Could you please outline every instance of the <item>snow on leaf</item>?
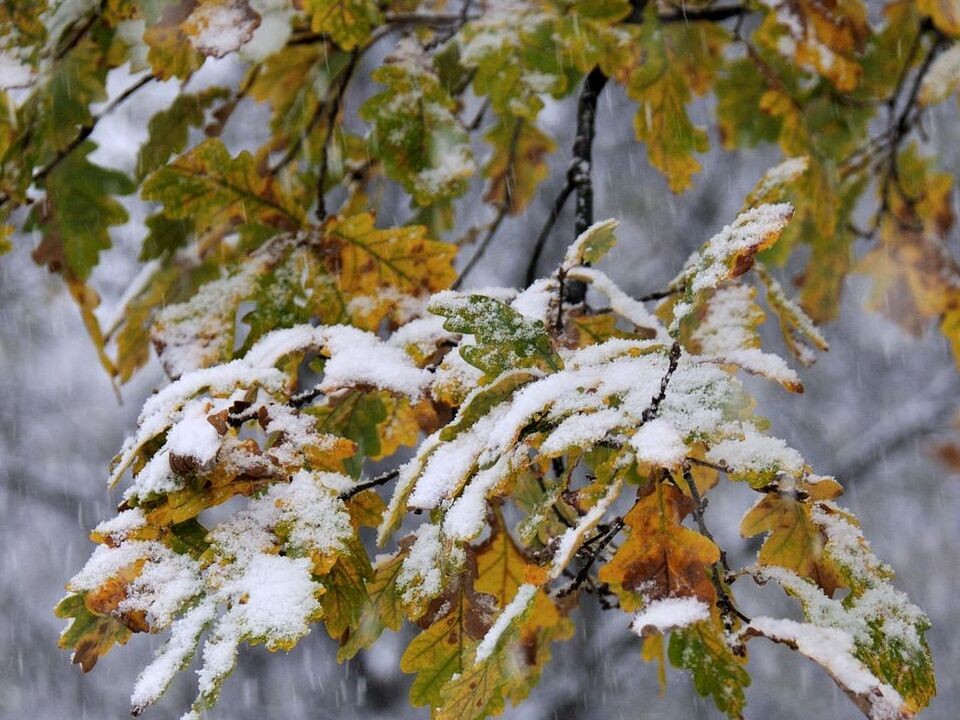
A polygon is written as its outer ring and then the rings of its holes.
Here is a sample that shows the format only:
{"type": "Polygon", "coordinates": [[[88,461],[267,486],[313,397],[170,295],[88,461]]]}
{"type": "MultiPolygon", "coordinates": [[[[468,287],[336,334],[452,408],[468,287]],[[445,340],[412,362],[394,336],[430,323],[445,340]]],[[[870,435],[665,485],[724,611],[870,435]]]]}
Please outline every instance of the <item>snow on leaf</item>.
{"type": "Polygon", "coordinates": [[[556,13],[548,6],[527,0],[496,0],[482,16],[466,24],[457,35],[461,65],[474,71],[473,88],[476,95],[489,97],[491,108],[501,117],[519,117],[532,122],[543,106],[541,95],[548,92],[557,93],[566,87],[557,39],[552,31],[556,13]]]}
{"type": "Polygon", "coordinates": [[[778,319],[785,342],[796,358],[805,366],[811,365],[815,358],[814,352],[807,343],[817,350],[827,351],[830,345],[814,322],[799,305],[789,297],[783,287],[763,266],[758,264],[755,268],[755,272],[765,286],[767,303],[778,319]]]}
{"type": "Polygon", "coordinates": [[[803,474],[804,464],[802,456],[780,439],[762,434],[751,426],[744,426],[742,437],[731,437],[714,444],[707,453],[707,459],[728,469],[732,479],[746,481],[756,488],[762,488],[772,483],[784,474],[794,478],[803,474]]]}
{"type": "Polygon", "coordinates": [[[853,638],[843,631],[790,620],[757,617],[742,631],[745,638],[755,634],[789,646],[821,665],[870,720],[895,720],[912,716],[904,706],[904,702],[895,689],[877,679],[855,656],[853,638]]]}
{"type": "Polygon", "coordinates": [[[683,288],[683,296],[673,308],[673,321],[670,327],[671,333],[677,333],[681,321],[693,312],[697,300],[704,291],[718,288],[723,282],[743,274],[751,268],[756,254],[770,247],[776,242],[794,212],[792,206],[785,203],[761,205],[741,213],[731,225],[726,226],[688,259],[684,271],[673,283],[674,287],[683,288]]]}
{"type": "Polygon", "coordinates": [[[643,463],[649,463],[654,466],[668,468],[677,468],[684,463],[688,449],[677,429],[667,420],[660,418],[655,418],[644,423],[630,438],[629,444],[636,453],[636,461],[643,463]]]}
{"type": "Polygon", "coordinates": [[[177,673],[185,669],[194,655],[202,633],[214,619],[216,615],[214,603],[202,602],[194,608],[188,611],[174,626],[168,640],[158,651],[154,659],[139,675],[131,696],[130,702],[134,714],[138,714],[149,705],[157,701],[170,684],[177,673]]]}
{"type": "Polygon", "coordinates": [[[790,157],[779,164],[768,170],[757,184],[746,197],[744,203],[744,210],[764,204],[784,201],[788,189],[801,177],[806,173],[809,165],[809,158],[805,156],[790,157]]]}
{"type": "Polygon", "coordinates": [[[861,565],[858,574],[861,582],[867,581],[867,586],[851,583],[851,593],[843,600],[830,598],[813,582],[783,568],[770,566],[751,570],[759,581],[775,580],[785,591],[801,603],[805,619],[813,629],[839,633],[849,640],[849,653],[879,681],[892,687],[904,701],[904,710],[910,717],[927,705],[937,690],[931,656],[923,634],[929,629],[929,620],[904,594],[889,583],[891,573],[872,556],[859,533],[850,526],[840,532],[856,544],[855,555],[868,561],[861,565]]]}
{"type": "Polygon", "coordinates": [[[686,627],[694,623],[709,620],[710,614],[710,607],[700,599],[692,597],[681,597],[679,598],[665,598],[647,603],[641,611],[636,614],[631,624],[631,630],[641,637],[645,637],[657,633],[663,634],[670,631],[686,627]]]}
{"type": "Polygon", "coordinates": [[[742,285],[730,285],[719,288],[706,302],[706,313],[689,338],[701,355],[723,363],[735,364],[748,372],[764,376],[777,382],[793,392],[802,392],[803,387],[798,376],[780,356],[761,351],[758,327],[765,319],[765,314],[755,302],[756,289],[742,285]]]}
{"type": "Polygon", "coordinates": [[[813,69],[834,84],[839,91],[850,92],[858,86],[863,70],[857,57],[870,33],[866,7],[860,2],[834,4],[813,0],[771,0],[765,4],[769,12],[758,34],[766,44],[793,60],[799,67],[813,69]]]}
{"type": "Polygon", "coordinates": [[[594,264],[601,260],[613,247],[616,243],[615,231],[620,223],[613,218],[595,223],[580,234],[574,242],[568,248],[561,265],[562,271],[568,271],[576,266],[594,264]]]}
{"type": "Polygon", "coordinates": [[[529,608],[539,589],[536,585],[524,584],[518,588],[513,598],[503,609],[482,639],[476,650],[474,662],[481,663],[488,659],[497,647],[508,627],[516,621],[518,617],[525,613],[529,608]]]}
{"type": "Polygon", "coordinates": [[[239,49],[250,40],[261,21],[260,15],[251,8],[247,0],[199,0],[182,25],[183,30],[190,39],[195,48],[204,55],[220,58],[239,49]]]}
{"type": "Polygon", "coordinates": [[[928,106],[938,104],[960,89],[960,42],[954,41],[948,49],[936,58],[923,79],[917,99],[920,106],[928,106]]]}
{"type": "Polygon", "coordinates": [[[559,577],[583,544],[587,534],[598,525],[613,502],[617,499],[622,489],[622,482],[617,481],[611,485],[603,497],[585,514],[578,521],[576,525],[569,527],[559,539],[551,563],[550,574],[553,579],[559,577]]]}
{"type": "Polygon", "coordinates": [[[402,184],[417,205],[425,206],[461,195],[467,188],[467,182],[476,170],[467,134],[454,115],[456,104],[442,85],[429,59],[416,39],[409,37],[402,40],[387,61],[371,75],[372,79],[386,86],[384,91],[366,101],[361,109],[361,116],[373,125],[371,140],[374,154],[382,160],[389,176],[402,184]]]}
{"type": "Polygon", "coordinates": [[[551,340],[542,322],[530,321],[500,301],[479,294],[467,295],[450,291],[435,294],[429,305],[429,311],[447,318],[443,327],[452,332],[474,335],[476,345],[461,345],[460,354],[466,361],[483,371],[489,380],[508,370],[527,367],[538,368],[547,372],[559,370],[563,364],[553,347],[551,340]]]}

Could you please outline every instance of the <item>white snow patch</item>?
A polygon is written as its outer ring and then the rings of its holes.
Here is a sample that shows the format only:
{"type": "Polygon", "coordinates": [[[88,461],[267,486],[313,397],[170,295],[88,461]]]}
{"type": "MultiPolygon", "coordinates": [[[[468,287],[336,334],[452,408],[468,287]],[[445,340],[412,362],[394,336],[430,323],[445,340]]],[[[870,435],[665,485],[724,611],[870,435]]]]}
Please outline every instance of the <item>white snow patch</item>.
{"type": "Polygon", "coordinates": [[[538,587],[531,584],[524,584],[519,587],[514,597],[501,613],[482,639],[476,650],[475,663],[480,663],[486,661],[496,648],[501,638],[516,618],[520,616],[532,603],[538,591],[538,587]]]}
{"type": "Polygon", "coordinates": [[[635,616],[631,624],[631,630],[639,636],[644,637],[656,633],[663,633],[688,626],[709,619],[710,609],[708,605],[696,597],[680,597],[676,598],[666,598],[649,602],[640,613],[635,616]]]}
{"type": "Polygon", "coordinates": [[[642,425],[630,439],[630,444],[636,452],[637,461],[650,463],[660,467],[673,468],[682,464],[685,460],[687,449],[683,439],[674,425],[664,418],[655,418],[642,425]]]}

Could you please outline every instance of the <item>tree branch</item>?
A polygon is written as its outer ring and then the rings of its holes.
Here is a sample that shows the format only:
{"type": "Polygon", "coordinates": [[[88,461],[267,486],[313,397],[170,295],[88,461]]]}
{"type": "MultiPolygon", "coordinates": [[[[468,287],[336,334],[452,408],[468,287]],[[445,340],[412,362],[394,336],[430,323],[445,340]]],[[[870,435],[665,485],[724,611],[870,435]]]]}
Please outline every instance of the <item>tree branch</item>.
{"type": "Polygon", "coordinates": [[[598,539],[597,535],[582,545],[587,548],[590,543],[596,543],[586,562],[581,568],[571,583],[560,589],[557,593],[558,598],[566,597],[575,591],[590,578],[590,572],[598,557],[625,525],[622,517],[618,517],[611,524],[607,532],[598,539]]]}
{"type": "Polygon", "coordinates": [[[717,605],[724,617],[724,624],[728,632],[733,630],[733,621],[732,614],[744,622],[750,623],[750,618],[741,612],[735,605],[724,587],[724,583],[730,575],[730,570],[727,560],[725,551],[719,547],[706,525],[704,517],[704,512],[707,500],[701,497],[695,481],[692,475],[689,463],[685,463],[681,472],[695,505],[692,512],[700,533],[718,547],[720,554],[720,561],[713,564],[710,578],[717,594],[717,605]]]}
{"type": "MultiPolygon", "coordinates": [[[[577,130],[573,146],[574,166],[574,174],[573,179],[576,193],[575,208],[575,224],[574,239],[590,227],[593,223],[592,147],[596,131],[596,115],[599,96],[609,80],[599,67],[595,67],[585,78],[578,103],[577,116],[577,130]]],[[[586,293],[586,284],[581,281],[567,283],[560,301],[575,304],[582,302],[586,293]]]]}
{"type": "Polygon", "coordinates": [[[573,162],[570,167],[565,182],[553,203],[549,214],[535,241],[534,248],[528,263],[525,275],[525,285],[528,286],[537,279],[537,267],[547,239],[574,187],[571,179],[573,172],[573,162]]]}
{"type": "Polygon", "coordinates": [[[150,74],[145,76],[124,91],[111,102],[100,114],[93,118],[89,124],[82,126],[77,136],[66,146],[56,153],[53,159],[44,166],[35,171],[32,176],[32,182],[38,183],[48,176],[57,166],[89,137],[95,129],[98,122],[117,108],[143,87],[155,79],[154,75],[150,74]]]}
{"type": "Polygon", "coordinates": [[[666,373],[661,379],[660,388],[658,394],[651,399],[651,403],[643,412],[641,416],[641,424],[648,422],[656,417],[660,406],[665,397],[668,385],[672,376],[678,367],[678,363],[681,352],[681,347],[678,341],[674,341],[670,351],[668,368],[666,373]]]}
{"type": "Polygon", "coordinates": [[[497,213],[494,219],[490,224],[482,241],[478,244],[477,248],[454,282],[450,287],[454,290],[458,290],[468,275],[472,272],[476,265],[484,255],[489,245],[495,236],[500,226],[508,213],[509,205],[509,200],[499,204],[497,208],[497,213]]]}
{"type": "Polygon", "coordinates": [[[397,478],[399,474],[399,469],[393,469],[367,481],[361,482],[349,489],[339,494],[339,499],[345,501],[369,489],[383,485],[397,478]]]}
{"type": "Polygon", "coordinates": [[[316,215],[319,221],[323,222],[326,218],[325,195],[325,185],[329,164],[329,148],[338,116],[340,111],[347,88],[363,50],[355,49],[351,54],[350,59],[342,74],[333,98],[329,103],[325,133],[322,146],[321,162],[317,182],[317,206],[316,215]]]}

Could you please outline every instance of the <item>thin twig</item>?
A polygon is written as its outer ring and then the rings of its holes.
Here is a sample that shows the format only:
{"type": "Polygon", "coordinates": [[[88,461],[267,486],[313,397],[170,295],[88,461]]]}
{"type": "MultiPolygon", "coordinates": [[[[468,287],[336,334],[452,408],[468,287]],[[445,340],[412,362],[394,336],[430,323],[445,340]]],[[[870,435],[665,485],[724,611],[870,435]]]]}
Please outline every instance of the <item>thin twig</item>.
{"type": "Polygon", "coordinates": [[[487,96],[478,109],[473,119],[465,126],[467,130],[471,132],[479,129],[483,121],[485,115],[490,106],[490,100],[487,96]]]}
{"type": "Polygon", "coordinates": [[[536,239],[533,251],[527,265],[525,277],[525,283],[528,287],[537,277],[537,267],[547,239],[574,187],[572,180],[572,167],[568,171],[567,178],[562,188],[554,200],[547,218],[536,239]]]}
{"type": "MultiPolygon", "coordinates": [[[[720,561],[713,564],[710,578],[717,594],[717,606],[725,618],[724,623],[728,632],[733,630],[733,622],[729,614],[736,615],[740,620],[749,623],[751,619],[741,612],[735,605],[724,587],[724,583],[730,572],[725,551],[720,548],[720,561]]],[[[700,533],[716,545],[716,541],[706,526],[704,515],[706,499],[701,497],[695,481],[690,470],[690,465],[685,463],[682,470],[682,474],[694,503],[693,515],[700,533]]]]}
{"type": "Polygon", "coordinates": [[[349,61],[342,75],[336,91],[330,104],[322,147],[321,161],[317,183],[317,206],[316,215],[319,221],[323,222],[326,218],[325,193],[325,185],[329,164],[329,148],[338,115],[342,106],[349,83],[363,50],[355,49],[352,53],[349,61]]]}
{"type": "Polygon", "coordinates": [[[671,379],[678,366],[679,359],[681,352],[681,347],[678,341],[674,341],[670,351],[668,369],[661,379],[660,388],[658,394],[652,398],[650,404],[644,410],[641,416],[641,424],[648,422],[656,417],[660,406],[665,397],[668,386],[671,379]]]}
{"type": "Polygon", "coordinates": [[[643,302],[658,300],[674,295],[682,293],[684,291],[684,287],[682,285],[675,288],[669,288],[664,290],[656,291],[637,297],[638,301],[643,302]]]}
{"type": "Polygon", "coordinates": [[[383,485],[397,478],[399,474],[399,469],[393,469],[367,481],[358,483],[351,488],[339,494],[339,499],[345,501],[369,489],[383,485]]]}
{"type": "Polygon", "coordinates": [[[79,43],[86,35],[101,16],[99,3],[92,10],[90,14],[79,27],[77,31],[74,35],[65,45],[58,49],[54,55],[54,60],[60,60],[79,44],[79,43]]]}
{"type": "Polygon", "coordinates": [[[590,571],[597,559],[606,547],[623,528],[625,524],[622,517],[618,517],[611,524],[609,529],[606,534],[596,545],[585,564],[581,568],[572,582],[560,589],[557,593],[557,598],[562,598],[576,591],[584,582],[588,580],[590,571]]]}
{"type": "Polygon", "coordinates": [[[82,126],[77,136],[66,146],[56,153],[53,159],[44,166],[35,171],[32,176],[32,181],[36,183],[41,181],[53,171],[56,167],[91,135],[95,129],[98,122],[113,111],[143,87],[156,78],[150,73],[139,80],[120,94],[98,115],[87,125],[82,126]]]}
{"type": "Polygon", "coordinates": [[[511,181],[514,172],[516,160],[516,151],[523,120],[518,119],[513,127],[507,151],[507,158],[504,181],[504,195],[497,206],[497,214],[491,223],[485,236],[478,246],[475,252],[452,285],[452,289],[458,289],[485,253],[487,249],[513,205],[513,185],[511,181]]]}
{"type": "Polygon", "coordinates": [[[424,50],[429,52],[443,45],[456,35],[460,30],[471,18],[469,13],[472,5],[472,0],[463,0],[461,8],[456,21],[452,25],[452,26],[432,39],[424,46],[424,50]]]}
{"type": "Polygon", "coordinates": [[[451,288],[455,290],[459,289],[466,278],[473,270],[478,262],[481,260],[503,221],[507,217],[509,206],[509,202],[500,202],[497,208],[497,213],[494,219],[490,224],[484,237],[478,245],[477,248],[452,285],[451,288]]]}

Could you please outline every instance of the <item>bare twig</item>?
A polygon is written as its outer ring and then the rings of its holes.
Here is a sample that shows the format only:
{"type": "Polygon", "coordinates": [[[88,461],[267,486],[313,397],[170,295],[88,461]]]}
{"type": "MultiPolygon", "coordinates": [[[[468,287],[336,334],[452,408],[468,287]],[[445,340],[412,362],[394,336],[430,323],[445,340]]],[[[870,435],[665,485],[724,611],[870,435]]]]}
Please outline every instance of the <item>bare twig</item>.
{"type": "Polygon", "coordinates": [[[497,213],[495,217],[488,227],[485,236],[478,245],[477,248],[452,285],[451,288],[455,290],[459,289],[466,278],[473,270],[483,256],[507,215],[509,207],[509,201],[498,204],[497,213]]]}
{"type": "Polygon", "coordinates": [[[668,368],[661,380],[660,388],[658,394],[652,398],[649,406],[645,408],[641,416],[641,424],[648,422],[656,417],[660,406],[665,397],[668,386],[671,379],[678,366],[681,349],[679,342],[674,341],[670,351],[668,368]]]}
{"type": "Polygon", "coordinates": [[[325,196],[324,187],[329,165],[329,147],[344,98],[349,83],[363,50],[357,49],[352,52],[349,62],[342,74],[333,98],[329,103],[326,128],[322,146],[321,162],[317,182],[317,205],[316,216],[321,223],[326,217],[325,196]]]}
{"type": "Polygon", "coordinates": [[[91,135],[95,129],[98,122],[117,108],[143,87],[155,79],[152,74],[148,74],[139,80],[120,94],[99,114],[88,124],[81,127],[77,136],[66,146],[56,153],[52,160],[32,174],[32,181],[36,183],[41,181],[49,175],[56,167],[91,135]]]}
{"type": "Polygon", "coordinates": [[[504,196],[497,205],[497,214],[491,223],[485,236],[478,246],[475,252],[452,285],[452,289],[458,289],[485,253],[511,208],[513,203],[513,184],[511,180],[513,176],[516,160],[516,152],[523,121],[518,119],[514,125],[508,147],[504,183],[504,196]]]}
{"type": "MultiPolygon", "coordinates": [[[[622,517],[618,517],[611,524],[605,535],[597,541],[597,537],[588,542],[596,543],[587,560],[578,572],[573,581],[562,588],[557,593],[557,597],[562,598],[574,592],[590,578],[590,571],[602,552],[623,528],[625,524],[622,517]]],[[[584,543],[585,548],[588,543],[584,543]]]]}
{"type": "MultiPolygon", "coordinates": [[[[737,608],[730,597],[724,585],[730,574],[730,570],[724,549],[720,549],[720,561],[713,564],[712,571],[710,578],[717,595],[717,605],[724,617],[724,624],[729,633],[733,628],[732,614],[742,621],[749,623],[750,619],[737,608]]],[[[704,515],[707,500],[701,496],[691,472],[690,465],[685,463],[682,470],[683,477],[694,503],[693,515],[700,533],[716,545],[716,541],[706,526],[704,515]]]]}
{"type": "Polygon", "coordinates": [[[399,476],[399,469],[393,469],[367,481],[358,483],[351,488],[339,494],[339,499],[345,501],[369,489],[383,485],[393,480],[399,476]]]}
{"type": "Polygon", "coordinates": [[[525,277],[525,283],[528,287],[537,277],[537,267],[547,239],[574,187],[572,180],[573,164],[567,174],[567,179],[556,197],[546,220],[535,241],[533,251],[527,265],[525,277]]]}
{"type": "Polygon", "coordinates": [[[673,295],[682,293],[684,291],[684,287],[682,285],[675,288],[670,288],[645,294],[637,298],[641,302],[659,300],[673,295]]]}

